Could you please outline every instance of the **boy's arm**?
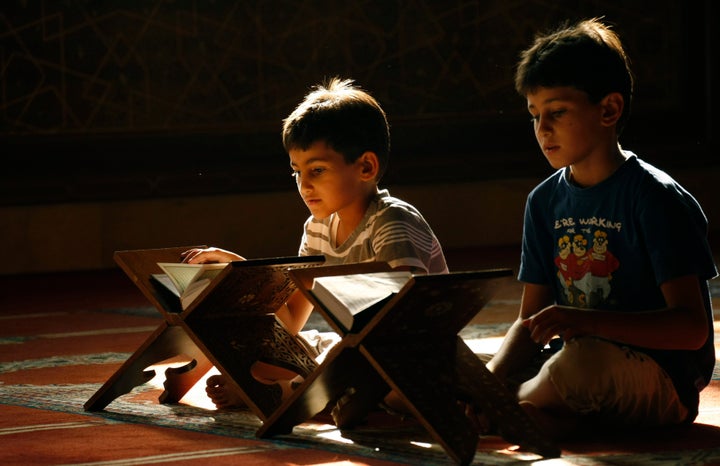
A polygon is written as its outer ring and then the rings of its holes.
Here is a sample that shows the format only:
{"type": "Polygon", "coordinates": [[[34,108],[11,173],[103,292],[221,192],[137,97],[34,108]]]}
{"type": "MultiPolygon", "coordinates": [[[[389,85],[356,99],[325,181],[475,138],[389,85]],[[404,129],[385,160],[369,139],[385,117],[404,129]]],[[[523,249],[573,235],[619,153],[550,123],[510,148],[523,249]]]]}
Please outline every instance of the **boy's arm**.
{"type": "Polygon", "coordinates": [[[299,290],[295,290],[286,303],[276,312],[276,316],[281,320],[289,332],[294,335],[299,333],[302,329],[307,321],[312,311],[312,305],[299,290]]]}
{"type": "Polygon", "coordinates": [[[182,262],[187,263],[213,263],[211,262],[225,263],[235,261],[245,260],[245,258],[233,252],[214,247],[202,249],[191,249],[181,253],[182,262]]]}
{"type": "Polygon", "coordinates": [[[542,346],[534,342],[530,337],[530,333],[527,328],[523,326],[522,322],[553,302],[552,290],[546,286],[526,283],[524,286],[518,319],[512,325],[508,331],[498,351],[487,365],[487,368],[502,380],[521,369],[530,362],[535,355],[541,350],[542,346]]]}
{"type": "Polygon", "coordinates": [[[589,311],[565,306],[552,306],[525,320],[522,324],[530,330],[532,339],[540,344],[544,344],[555,335],[562,335],[566,340],[576,336],[591,335],[622,343],[653,349],[672,350],[694,350],[700,348],[706,341],[710,325],[704,305],[699,279],[696,275],[688,275],[664,282],[660,287],[666,302],[666,308],[656,310],[636,312],[622,312],[593,310],[589,311]]]}

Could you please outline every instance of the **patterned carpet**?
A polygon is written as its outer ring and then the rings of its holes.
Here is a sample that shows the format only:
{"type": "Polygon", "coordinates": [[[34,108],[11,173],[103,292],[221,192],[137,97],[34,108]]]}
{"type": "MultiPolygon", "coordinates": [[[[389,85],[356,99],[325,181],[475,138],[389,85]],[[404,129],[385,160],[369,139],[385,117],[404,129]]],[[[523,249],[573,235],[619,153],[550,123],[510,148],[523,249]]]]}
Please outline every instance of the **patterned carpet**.
{"type": "MultiPolygon", "coordinates": [[[[154,308],[138,305],[139,297],[125,294],[114,302],[104,287],[96,286],[98,296],[86,296],[87,285],[80,296],[54,277],[40,295],[32,295],[14,283],[17,299],[10,292],[0,308],[0,436],[3,440],[0,463],[12,465],[76,464],[108,465],[173,463],[182,460],[187,464],[284,464],[289,466],[314,464],[391,466],[395,464],[452,465],[451,459],[413,419],[401,419],[383,412],[373,413],[368,422],[351,431],[338,431],[324,412],[294,429],[292,434],[261,441],[254,436],[261,423],[257,417],[247,411],[217,411],[210,409],[199,385],[180,404],[164,405],[158,402],[161,380],[157,378],[114,400],[104,411],[87,413],[82,406],[162,321],[154,308]],[[133,447],[139,440],[144,450],[133,447]],[[102,298],[106,305],[96,307],[102,298]]],[[[646,432],[628,438],[606,434],[593,441],[562,444],[563,457],[549,461],[519,450],[496,435],[481,437],[472,465],[707,465],[720,464],[720,371],[717,365],[712,384],[701,394],[701,413],[690,430],[660,433],[646,432]]],[[[460,334],[476,353],[494,352],[508,327],[508,309],[517,309],[516,297],[504,302],[502,295],[482,311],[484,322],[471,324],[460,334]]],[[[717,279],[713,283],[714,309],[720,309],[720,289],[717,279]]],[[[308,325],[326,331],[322,321],[314,318],[308,325]]],[[[715,318],[716,343],[720,341],[720,322],[715,318]]],[[[111,282],[113,289],[124,286],[122,282],[111,282]]]]}
{"type": "MultiPolygon", "coordinates": [[[[115,400],[101,413],[86,413],[82,406],[100,386],[96,383],[55,383],[39,384],[9,383],[0,384],[0,404],[86,416],[91,425],[120,423],[153,425],[240,439],[256,440],[255,433],[260,426],[259,418],[247,411],[215,411],[191,404],[162,405],[158,403],[160,380],[154,380],[115,400]]],[[[378,460],[401,464],[441,465],[451,463],[445,452],[433,442],[421,427],[411,419],[402,419],[380,412],[373,414],[367,424],[350,431],[341,432],[332,425],[324,412],[314,419],[295,428],[292,434],[262,442],[268,450],[299,448],[318,449],[337,454],[366,458],[369,465],[378,460]]],[[[541,461],[538,456],[518,451],[498,437],[482,437],[473,465],[558,464],[596,465],[649,464],[720,464],[720,447],[697,444],[698,434],[720,442],[720,408],[716,405],[708,407],[714,426],[701,425],[684,440],[677,438],[658,444],[656,438],[652,453],[639,451],[648,440],[640,438],[633,446],[621,441],[613,448],[588,449],[588,445],[565,445],[562,459],[541,461]],[[693,448],[682,448],[683,442],[693,448]]],[[[131,353],[110,352],[70,355],[0,362],[0,374],[6,378],[14,373],[28,373],[76,367],[101,366],[117,367],[129,357],[131,353]]],[[[509,324],[472,325],[463,331],[462,336],[475,351],[492,351],[509,324]]],[[[114,310],[116,312],[144,317],[152,315],[153,309],[114,310]]],[[[26,337],[4,337],[0,342],[4,345],[21,344],[26,337]]],[[[716,370],[713,388],[720,392],[720,378],[716,370]]],[[[197,396],[197,389],[187,396],[197,396]]],[[[314,322],[322,329],[322,322],[314,322]]],[[[714,401],[720,403],[720,395],[714,401]]]]}
{"type": "MultiPolygon", "coordinates": [[[[367,425],[357,428],[350,434],[342,434],[331,425],[313,421],[296,427],[293,434],[265,442],[268,449],[298,448],[319,448],[325,451],[405,464],[441,465],[452,464],[444,451],[430,441],[419,426],[411,421],[389,420],[379,415],[367,425]]],[[[160,393],[152,387],[141,387],[132,393],[113,402],[106,411],[89,416],[93,424],[114,423],[147,424],[244,439],[255,439],[255,432],[261,424],[257,417],[246,411],[211,412],[188,405],[162,405],[152,398],[160,393]]],[[[713,448],[671,449],[673,445],[666,445],[667,450],[645,453],[632,452],[626,453],[599,452],[563,455],[562,459],[541,461],[536,455],[515,451],[499,439],[488,437],[476,455],[472,465],[612,465],[648,464],[667,465],[705,465],[720,464],[720,447],[713,448]]],[[[91,384],[74,385],[48,385],[44,386],[22,385],[0,387],[0,403],[68,413],[85,414],[81,406],[99,386],[91,384]]],[[[720,434],[714,433],[716,439],[720,438],[720,434]]]]}

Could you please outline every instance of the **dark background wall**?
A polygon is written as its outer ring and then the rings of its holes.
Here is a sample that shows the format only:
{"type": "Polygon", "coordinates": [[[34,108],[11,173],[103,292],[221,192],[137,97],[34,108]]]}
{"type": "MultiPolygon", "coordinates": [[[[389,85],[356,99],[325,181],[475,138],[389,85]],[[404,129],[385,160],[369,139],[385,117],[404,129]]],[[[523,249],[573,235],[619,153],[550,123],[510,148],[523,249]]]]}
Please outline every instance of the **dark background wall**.
{"type": "MultiPolygon", "coordinates": [[[[637,82],[633,114],[621,142],[644,158],[700,188],[712,183],[718,172],[718,5],[711,0],[673,1],[384,1],[11,1],[0,6],[0,150],[5,168],[0,172],[0,220],[7,243],[35,251],[29,261],[20,257],[5,272],[108,266],[112,249],[157,246],[163,235],[149,242],[107,239],[109,206],[145,215],[124,222],[147,222],[148,228],[163,229],[151,222],[178,199],[220,204],[235,196],[253,196],[253,203],[294,189],[278,134],[281,122],[313,84],[331,76],[352,77],[381,101],[391,120],[393,142],[391,167],[384,183],[414,197],[430,212],[439,207],[417,193],[488,183],[487,199],[469,199],[479,206],[496,203],[497,183],[522,179],[507,215],[517,217],[527,187],[550,171],[536,149],[524,102],[512,89],[513,68],[518,54],[537,33],[563,21],[602,15],[621,34],[633,63],[637,82]],[[74,229],[97,232],[100,238],[88,247],[98,251],[94,260],[80,263],[65,261],[51,237],[78,235],[74,229]],[[63,213],[91,206],[97,213],[82,216],[74,227],[62,223],[63,213]],[[54,257],[46,266],[26,264],[45,260],[54,257]]],[[[231,212],[213,212],[213,220],[239,230],[231,212]]],[[[193,241],[204,236],[198,232],[185,236],[166,235],[167,241],[193,241]]],[[[123,221],[111,224],[118,239],[134,235],[122,235],[123,221]]],[[[306,213],[300,204],[292,204],[299,216],[289,220],[301,222],[306,213]]],[[[472,246],[472,237],[452,242],[451,246],[472,246]]],[[[508,219],[513,228],[512,242],[517,238],[517,221],[508,219]]],[[[702,191],[703,202],[713,196],[702,191]]],[[[188,214],[178,207],[176,217],[188,214]]],[[[226,237],[207,235],[210,241],[226,237]]],[[[297,224],[291,236],[299,237],[297,224]]]]}

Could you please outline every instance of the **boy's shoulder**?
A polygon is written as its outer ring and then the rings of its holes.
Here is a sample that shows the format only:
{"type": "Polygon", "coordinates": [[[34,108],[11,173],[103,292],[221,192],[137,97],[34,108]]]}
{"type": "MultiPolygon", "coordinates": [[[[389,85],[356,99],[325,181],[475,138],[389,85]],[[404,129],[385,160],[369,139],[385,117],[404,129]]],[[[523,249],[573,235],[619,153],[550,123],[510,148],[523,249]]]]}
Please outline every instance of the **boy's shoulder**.
{"type": "Polygon", "coordinates": [[[409,208],[416,209],[413,205],[406,201],[397,197],[391,195],[388,189],[378,190],[373,199],[374,203],[381,207],[398,207],[409,208]]]}
{"type": "Polygon", "coordinates": [[[378,192],[371,202],[367,213],[372,216],[394,217],[415,216],[421,216],[419,209],[412,204],[404,200],[397,197],[391,196],[387,189],[383,189],[378,192]]]}
{"type": "Polygon", "coordinates": [[[636,158],[639,168],[642,172],[643,175],[649,176],[649,180],[655,181],[659,183],[664,185],[673,184],[677,184],[677,181],[670,175],[666,172],[659,168],[641,159],[636,158]]]}

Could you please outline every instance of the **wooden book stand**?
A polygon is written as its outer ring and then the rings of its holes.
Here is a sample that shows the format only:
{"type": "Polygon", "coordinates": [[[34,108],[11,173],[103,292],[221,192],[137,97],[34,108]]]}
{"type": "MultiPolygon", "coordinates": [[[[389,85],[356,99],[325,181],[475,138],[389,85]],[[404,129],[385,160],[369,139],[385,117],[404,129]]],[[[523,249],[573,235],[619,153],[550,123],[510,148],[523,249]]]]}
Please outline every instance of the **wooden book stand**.
{"type": "Polygon", "coordinates": [[[343,338],[327,355],[325,359],[263,424],[256,434],[261,438],[290,433],[295,426],[313,417],[350,390],[355,390],[344,416],[351,425],[377,406],[390,389],[394,390],[417,420],[458,464],[469,464],[477,449],[479,434],[457,400],[462,399],[480,407],[505,439],[546,457],[558,457],[561,451],[543,436],[515,399],[484,365],[458,334],[489,300],[501,282],[513,272],[508,269],[415,276],[357,333],[343,333],[342,329],[310,291],[314,276],[377,272],[378,265],[361,264],[353,266],[331,266],[289,271],[299,288],[343,338]]]}
{"type": "Polygon", "coordinates": [[[288,267],[312,267],[323,263],[323,256],[287,257],[231,262],[190,305],[186,310],[178,309],[178,303],[169,300],[166,290],[151,280],[151,275],[162,272],[157,262],[180,262],[180,253],[196,246],[123,251],[115,252],[115,261],[163,316],[164,321],[133,354],[83,406],[86,411],[102,410],[116,398],[149,381],[156,374],[147,367],[177,356],[187,356],[191,361],[182,367],[166,369],[164,391],[159,398],[160,403],[177,403],[214,365],[237,388],[244,402],[264,421],[281,403],[280,386],[263,384],[251,376],[250,369],[257,360],[285,367],[307,377],[316,366],[314,355],[282,326],[274,314],[296,288],[287,273],[288,267]]]}

